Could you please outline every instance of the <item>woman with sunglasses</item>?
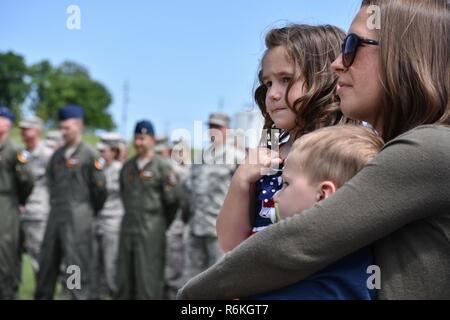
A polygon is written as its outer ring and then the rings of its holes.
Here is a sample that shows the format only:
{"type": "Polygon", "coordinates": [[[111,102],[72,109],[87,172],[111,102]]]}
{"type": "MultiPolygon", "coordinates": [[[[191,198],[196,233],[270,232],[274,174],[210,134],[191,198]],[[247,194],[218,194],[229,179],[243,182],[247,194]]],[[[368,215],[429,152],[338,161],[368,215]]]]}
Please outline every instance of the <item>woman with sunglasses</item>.
{"type": "Polygon", "coordinates": [[[332,65],[339,77],[338,92],[343,113],[350,118],[367,121],[381,133],[387,144],[376,158],[337,192],[319,205],[274,225],[251,237],[228,254],[216,265],[189,281],[179,293],[179,299],[216,299],[242,297],[273,290],[302,280],[348,254],[373,243],[375,263],[381,273],[381,287],[377,295],[379,299],[450,299],[450,55],[450,3],[444,0],[363,0],[361,9],[354,20],[342,48],[343,52],[332,65]],[[377,5],[381,14],[380,29],[371,29],[367,21],[371,19],[370,5],[377,5]]]}

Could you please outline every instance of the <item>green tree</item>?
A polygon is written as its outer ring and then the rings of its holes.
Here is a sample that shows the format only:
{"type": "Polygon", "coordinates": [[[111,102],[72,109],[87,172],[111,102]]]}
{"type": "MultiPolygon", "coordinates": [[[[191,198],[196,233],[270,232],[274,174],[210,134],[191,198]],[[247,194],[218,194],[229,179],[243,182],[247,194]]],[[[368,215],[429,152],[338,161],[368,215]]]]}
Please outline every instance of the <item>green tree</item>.
{"type": "Polygon", "coordinates": [[[89,127],[109,130],[116,127],[107,109],[112,101],[111,95],[105,87],[100,83],[91,79],[87,69],[77,63],[71,62],[65,62],[55,69],[48,61],[44,60],[30,67],[30,74],[32,78],[32,85],[33,89],[31,109],[45,121],[51,125],[55,125],[57,121],[58,110],[67,104],[77,104],[83,106],[85,113],[85,124],[89,127]]]}
{"type": "Polygon", "coordinates": [[[0,53],[0,103],[12,109],[16,116],[20,118],[21,114],[21,107],[30,91],[30,86],[29,81],[27,78],[28,70],[24,58],[10,51],[6,53],[0,53]]]}

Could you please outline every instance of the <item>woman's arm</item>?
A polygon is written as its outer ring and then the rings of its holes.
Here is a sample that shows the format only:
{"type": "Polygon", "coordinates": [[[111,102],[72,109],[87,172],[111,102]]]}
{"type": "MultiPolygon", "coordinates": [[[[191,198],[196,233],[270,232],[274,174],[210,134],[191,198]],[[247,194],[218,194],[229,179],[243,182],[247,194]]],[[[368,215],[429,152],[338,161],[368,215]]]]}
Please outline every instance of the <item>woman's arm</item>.
{"type": "Polygon", "coordinates": [[[300,214],[277,223],[251,237],[229,253],[217,264],[188,282],[179,292],[178,299],[219,299],[243,297],[280,288],[304,279],[335,261],[381,238],[414,221],[435,215],[449,212],[450,200],[448,193],[450,186],[450,129],[445,127],[423,126],[409,132],[388,143],[376,158],[349,182],[340,189],[332,196],[300,214]]]}

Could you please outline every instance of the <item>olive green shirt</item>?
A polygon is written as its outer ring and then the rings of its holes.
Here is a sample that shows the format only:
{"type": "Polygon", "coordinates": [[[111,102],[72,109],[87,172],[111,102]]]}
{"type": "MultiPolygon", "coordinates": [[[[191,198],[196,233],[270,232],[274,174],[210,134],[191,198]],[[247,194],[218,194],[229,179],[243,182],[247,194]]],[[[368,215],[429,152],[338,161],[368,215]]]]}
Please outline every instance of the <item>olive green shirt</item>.
{"type": "Polygon", "coordinates": [[[13,299],[15,294],[15,289],[18,285],[17,270],[17,263],[19,260],[19,205],[24,205],[27,199],[33,190],[34,180],[32,173],[27,163],[28,153],[25,151],[19,151],[8,139],[5,143],[0,145],[0,299],[13,299]]]}
{"type": "Polygon", "coordinates": [[[229,253],[216,265],[189,281],[179,292],[178,299],[218,299],[243,297],[284,287],[304,279],[343,257],[367,245],[374,244],[374,258],[381,271],[381,288],[378,293],[378,299],[450,299],[450,127],[428,125],[418,127],[388,142],[377,157],[332,196],[299,214],[273,225],[251,237],[229,253]]]}
{"type": "Polygon", "coordinates": [[[138,168],[138,162],[136,157],[132,158],[125,163],[120,174],[120,191],[125,211],[122,223],[122,232],[129,233],[146,233],[147,218],[164,216],[167,227],[173,221],[178,205],[179,198],[176,186],[177,182],[176,174],[164,159],[155,154],[152,159],[141,169],[138,168]]]}
{"type": "Polygon", "coordinates": [[[57,215],[61,217],[72,214],[79,215],[87,215],[94,216],[102,209],[107,197],[106,179],[103,170],[103,161],[92,147],[82,141],[67,158],[66,153],[67,147],[62,147],[55,152],[51,158],[47,170],[47,175],[50,197],[51,210],[50,215],[57,215]]]}
{"type": "Polygon", "coordinates": [[[34,177],[28,164],[29,154],[27,151],[21,151],[7,139],[4,143],[0,145],[0,205],[3,213],[11,209],[18,211],[19,204],[23,206],[34,188],[34,177]],[[8,204],[4,203],[5,200],[8,204]]]}

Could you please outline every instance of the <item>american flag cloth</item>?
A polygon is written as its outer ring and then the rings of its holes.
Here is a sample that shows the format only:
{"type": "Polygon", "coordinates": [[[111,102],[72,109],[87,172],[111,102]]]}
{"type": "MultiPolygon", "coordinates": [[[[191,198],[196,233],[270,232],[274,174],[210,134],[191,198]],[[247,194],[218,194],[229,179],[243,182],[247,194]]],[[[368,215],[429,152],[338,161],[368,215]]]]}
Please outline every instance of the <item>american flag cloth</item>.
{"type": "MultiPolygon", "coordinates": [[[[283,184],[282,177],[282,170],[284,166],[283,163],[275,174],[263,176],[257,183],[256,188],[257,199],[256,214],[252,227],[251,235],[264,229],[275,222],[276,216],[275,204],[273,198],[276,192],[280,190],[283,184]]],[[[282,132],[279,137],[279,142],[278,147],[280,147],[289,141],[290,135],[286,132],[282,132]]],[[[273,149],[271,145],[268,146],[273,149]]]]}
{"type": "Polygon", "coordinates": [[[280,171],[274,175],[270,176],[265,176],[260,179],[257,185],[257,198],[258,202],[256,212],[259,212],[256,216],[253,224],[252,233],[258,232],[275,222],[275,206],[273,198],[274,194],[282,188],[282,172],[280,171]]]}

